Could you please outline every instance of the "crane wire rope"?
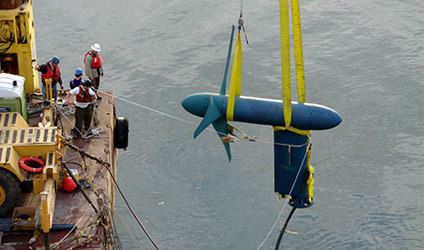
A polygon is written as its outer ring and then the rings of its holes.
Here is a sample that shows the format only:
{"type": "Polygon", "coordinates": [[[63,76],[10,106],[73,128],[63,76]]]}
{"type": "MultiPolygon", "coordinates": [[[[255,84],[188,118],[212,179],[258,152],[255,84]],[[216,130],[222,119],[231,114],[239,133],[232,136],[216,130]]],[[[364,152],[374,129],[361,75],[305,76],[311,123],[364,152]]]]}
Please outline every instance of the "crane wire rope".
{"type": "Polygon", "coordinates": [[[242,18],[243,16],[243,0],[240,0],[240,14],[238,22],[239,27],[241,27],[243,31],[245,37],[246,43],[247,44],[249,44],[246,32],[244,25],[244,22],[242,18]]]}

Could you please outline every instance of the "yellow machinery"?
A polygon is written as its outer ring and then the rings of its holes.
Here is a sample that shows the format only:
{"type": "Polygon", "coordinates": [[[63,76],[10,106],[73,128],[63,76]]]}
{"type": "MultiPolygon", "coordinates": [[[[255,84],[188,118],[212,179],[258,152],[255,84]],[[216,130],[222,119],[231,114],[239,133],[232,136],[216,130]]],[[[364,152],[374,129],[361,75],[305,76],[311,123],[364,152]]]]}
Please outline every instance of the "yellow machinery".
{"type": "Polygon", "coordinates": [[[13,74],[23,76],[25,79],[25,93],[28,94],[33,93],[39,86],[38,73],[33,66],[37,64],[36,57],[35,36],[32,5],[32,0],[17,0],[13,1],[0,1],[0,72],[13,74]],[[14,2],[14,4],[8,3],[10,2],[14,2]]]}
{"type": "MultiPolygon", "coordinates": [[[[41,205],[40,219],[43,232],[48,233],[52,225],[53,216],[56,193],[59,187],[60,151],[60,137],[58,129],[54,125],[55,113],[53,108],[47,106],[44,110],[43,121],[39,123],[39,127],[30,127],[22,116],[24,112],[0,112],[0,217],[9,214],[12,208],[14,208],[22,190],[22,182],[31,183],[33,194],[37,196],[41,205]],[[25,170],[20,165],[23,157],[33,157],[41,160],[46,164],[41,172],[36,172],[25,170]]],[[[23,76],[25,80],[24,88],[25,94],[31,94],[39,87],[38,72],[33,68],[37,63],[36,58],[35,37],[32,6],[32,0],[15,0],[13,1],[0,1],[0,73],[8,73],[23,76]]],[[[46,81],[50,91],[47,100],[51,100],[51,81],[46,81]]]]}
{"type": "Polygon", "coordinates": [[[0,177],[0,212],[6,213],[15,206],[15,203],[20,195],[20,182],[33,182],[33,192],[36,194],[41,194],[41,224],[44,232],[48,232],[51,226],[51,222],[53,215],[55,193],[59,187],[59,170],[60,164],[59,159],[60,155],[59,151],[60,147],[59,143],[60,139],[57,127],[30,127],[18,112],[8,112],[4,113],[0,113],[0,168],[1,176],[7,176],[7,178],[0,177]],[[32,157],[42,159],[45,165],[41,173],[34,173],[23,169],[19,165],[19,161],[24,157],[32,157]]]}

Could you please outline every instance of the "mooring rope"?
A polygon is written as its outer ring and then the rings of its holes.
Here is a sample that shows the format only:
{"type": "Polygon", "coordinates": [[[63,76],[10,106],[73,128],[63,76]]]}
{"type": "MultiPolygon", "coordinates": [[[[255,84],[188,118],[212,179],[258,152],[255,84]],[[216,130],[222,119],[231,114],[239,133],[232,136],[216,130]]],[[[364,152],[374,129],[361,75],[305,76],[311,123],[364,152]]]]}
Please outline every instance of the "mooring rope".
{"type": "MultiPolygon", "coordinates": [[[[186,123],[192,125],[196,127],[198,126],[198,124],[183,119],[176,116],[172,115],[166,113],[147,106],[145,105],[130,101],[122,97],[115,95],[102,91],[97,91],[107,95],[111,97],[115,97],[115,98],[138,107],[151,111],[160,115],[186,123]]],[[[306,145],[306,143],[301,145],[291,144],[276,143],[272,141],[266,140],[270,138],[263,137],[259,137],[253,136],[254,137],[256,142],[281,146],[302,147],[306,145]],[[264,139],[257,139],[259,138],[266,138],[264,139]]],[[[220,132],[208,127],[208,128],[204,129],[221,135],[226,136],[230,136],[228,135],[220,132]]],[[[233,136],[232,137],[233,139],[238,140],[238,138],[233,136]]]]}
{"type": "Polygon", "coordinates": [[[114,184],[125,203],[127,207],[131,213],[141,229],[142,229],[144,233],[153,245],[157,250],[159,249],[157,245],[154,241],[137,215],[124,194],[121,189],[116,180],[113,173],[110,168],[110,163],[107,162],[97,157],[79,149],[78,147],[72,144],[62,140],[62,143],[72,149],[95,161],[99,164],[106,168],[109,173],[110,176],[113,183],[114,184]]]}

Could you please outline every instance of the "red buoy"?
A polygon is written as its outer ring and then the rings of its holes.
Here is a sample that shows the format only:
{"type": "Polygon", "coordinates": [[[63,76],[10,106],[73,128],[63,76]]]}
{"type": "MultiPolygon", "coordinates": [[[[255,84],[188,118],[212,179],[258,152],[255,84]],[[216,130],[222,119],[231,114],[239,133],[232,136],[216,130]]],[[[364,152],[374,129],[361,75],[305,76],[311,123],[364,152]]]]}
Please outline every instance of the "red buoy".
{"type": "Polygon", "coordinates": [[[77,186],[77,185],[73,180],[72,178],[68,176],[63,179],[62,185],[63,189],[67,192],[73,192],[77,186]]]}

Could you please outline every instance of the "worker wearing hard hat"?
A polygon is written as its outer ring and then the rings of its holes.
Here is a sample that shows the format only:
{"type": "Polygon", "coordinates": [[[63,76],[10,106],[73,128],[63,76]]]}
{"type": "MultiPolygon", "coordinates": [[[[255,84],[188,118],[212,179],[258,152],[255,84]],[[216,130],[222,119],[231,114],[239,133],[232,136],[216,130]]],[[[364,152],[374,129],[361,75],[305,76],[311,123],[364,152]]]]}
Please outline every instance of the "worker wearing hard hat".
{"type": "Polygon", "coordinates": [[[49,61],[44,64],[35,66],[35,69],[41,72],[42,73],[41,78],[42,82],[43,102],[47,101],[46,100],[46,92],[45,79],[52,79],[52,94],[55,101],[57,98],[57,83],[59,83],[61,87],[62,90],[63,88],[60,69],[58,65],[59,65],[60,60],[57,56],[53,56],[49,61]]]}
{"type": "Polygon", "coordinates": [[[74,79],[70,81],[70,89],[72,89],[76,87],[77,87],[82,84],[83,80],[82,81],[83,71],[81,68],[77,68],[75,71],[75,77],[74,79]]]}
{"type": "Polygon", "coordinates": [[[83,122],[85,127],[86,133],[90,133],[92,117],[93,110],[91,104],[96,102],[97,96],[91,88],[92,83],[90,80],[86,80],[79,86],[74,88],[68,92],[66,99],[66,103],[69,103],[71,94],[76,96],[74,104],[76,108],[75,113],[75,125],[72,130],[74,138],[77,138],[83,135],[82,130],[83,122]]]}
{"type": "Polygon", "coordinates": [[[91,50],[90,50],[86,53],[84,57],[85,71],[86,76],[93,82],[93,86],[96,91],[98,90],[100,83],[100,76],[103,76],[103,74],[102,59],[100,55],[101,48],[99,44],[97,43],[96,43],[91,46],[91,50]]]}

